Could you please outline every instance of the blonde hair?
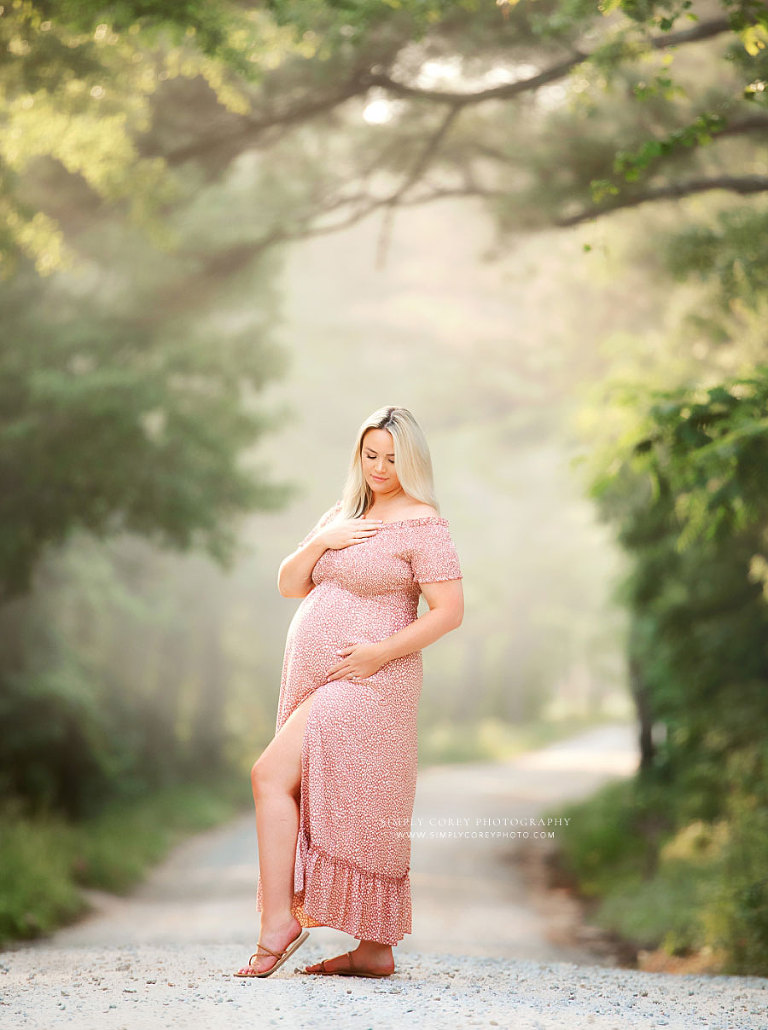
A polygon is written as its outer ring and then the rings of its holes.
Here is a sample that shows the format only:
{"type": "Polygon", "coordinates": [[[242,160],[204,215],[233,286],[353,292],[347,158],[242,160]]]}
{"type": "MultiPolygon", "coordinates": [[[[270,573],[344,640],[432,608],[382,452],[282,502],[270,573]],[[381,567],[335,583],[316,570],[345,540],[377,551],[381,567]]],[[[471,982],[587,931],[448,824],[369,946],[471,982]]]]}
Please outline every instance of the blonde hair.
{"type": "Polygon", "coordinates": [[[403,407],[387,406],[374,411],[360,426],[353,449],[349,470],[342,496],[342,502],[339,518],[354,518],[363,515],[372,504],[373,494],[365,479],[362,468],[363,438],[369,429],[384,429],[391,434],[394,442],[395,470],[401,485],[406,494],[439,510],[434,491],[432,465],[428,445],[423,432],[411,412],[403,407]]]}

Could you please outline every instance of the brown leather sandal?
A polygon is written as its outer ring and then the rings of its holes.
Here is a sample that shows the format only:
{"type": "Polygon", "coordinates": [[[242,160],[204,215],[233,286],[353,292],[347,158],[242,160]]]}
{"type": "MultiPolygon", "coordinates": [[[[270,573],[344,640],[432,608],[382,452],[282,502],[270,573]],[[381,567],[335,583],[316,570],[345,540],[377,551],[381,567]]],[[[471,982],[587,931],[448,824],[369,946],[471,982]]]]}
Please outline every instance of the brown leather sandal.
{"type": "Polygon", "coordinates": [[[257,946],[257,952],[250,957],[248,966],[232,974],[233,976],[242,977],[266,977],[270,975],[280,967],[300,946],[305,941],[309,935],[309,930],[304,930],[298,937],[288,945],[284,951],[279,953],[260,943],[257,946]],[[258,957],[258,950],[259,948],[277,957],[277,961],[267,970],[258,973],[253,965],[253,959],[258,957]]]}
{"type": "Polygon", "coordinates": [[[321,970],[303,970],[311,975],[332,975],[353,976],[375,978],[383,978],[391,976],[393,973],[384,973],[355,970],[352,958],[352,951],[346,953],[351,968],[347,969],[325,970],[325,959],[320,961],[321,970]]]}

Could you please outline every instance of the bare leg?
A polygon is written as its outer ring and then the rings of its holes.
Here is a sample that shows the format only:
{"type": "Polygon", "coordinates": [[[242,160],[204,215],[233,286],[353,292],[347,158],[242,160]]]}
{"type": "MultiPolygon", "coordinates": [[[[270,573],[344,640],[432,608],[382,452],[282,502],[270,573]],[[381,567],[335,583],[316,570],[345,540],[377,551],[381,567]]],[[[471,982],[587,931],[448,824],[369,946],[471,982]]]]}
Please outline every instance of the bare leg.
{"type": "MultiPolygon", "coordinates": [[[[274,951],[281,952],[301,932],[301,926],[291,911],[293,895],[294,863],[299,824],[299,796],[301,781],[301,751],[306,724],[314,698],[314,692],[296,708],[253,766],[251,776],[256,814],[259,849],[259,869],[262,883],[263,901],[259,942],[274,951]]],[[[252,963],[257,972],[266,972],[277,960],[275,956],[261,950],[252,963]]]]}

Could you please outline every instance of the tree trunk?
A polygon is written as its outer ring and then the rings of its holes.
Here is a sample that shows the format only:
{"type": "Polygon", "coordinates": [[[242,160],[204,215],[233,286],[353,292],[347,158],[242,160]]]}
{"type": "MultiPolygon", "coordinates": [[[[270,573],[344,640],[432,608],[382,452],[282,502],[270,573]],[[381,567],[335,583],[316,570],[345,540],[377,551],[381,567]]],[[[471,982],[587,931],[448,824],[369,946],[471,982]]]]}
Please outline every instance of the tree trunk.
{"type": "Polygon", "coordinates": [[[639,660],[635,657],[630,657],[629,662],[630,688],[638,717],[639,729],[640,773],[647,771],[652,767],[655,754],[655,747],[652,737],[652,726],[653,722],[649,691],[642,675],[639,660]]]}

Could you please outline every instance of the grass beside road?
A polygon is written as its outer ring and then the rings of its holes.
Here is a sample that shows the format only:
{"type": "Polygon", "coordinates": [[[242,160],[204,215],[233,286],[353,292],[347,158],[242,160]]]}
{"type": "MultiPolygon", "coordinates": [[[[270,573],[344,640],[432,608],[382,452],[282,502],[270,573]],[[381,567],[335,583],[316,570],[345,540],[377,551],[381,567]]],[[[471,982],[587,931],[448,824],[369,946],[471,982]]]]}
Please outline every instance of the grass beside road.
{"type": "Polygon", "coordinates": [[[85,886],[122,894],[140,881],[148,869],[185,836],[216,826],[250,806],[250,790],[247,776],[172,787],[147,797],[114,804],[98,817],[74,823],[54,815],[32,817],[24,814],[19,807],[9,802],[0,809],[0,946],[14,940],[37,937],[67,923],[84,913],[88,906],[81,889],[85,886]]]}
{"type": "Polygon", "coordinates": [[[608,784],[586,801],[559,808],[557,814],[569,816],[571,822],[560,838],[557,859],[558,869],[592,908],[591,922],[629,942],[637,954],[639,968],[669,972],[700,972],[768,976],[768,813],[755,805],[752,796],[734,793],[727,809],[714,821],[685,814],[685,794],[676,795],[671,787],[635,779],[608,784]]]}

